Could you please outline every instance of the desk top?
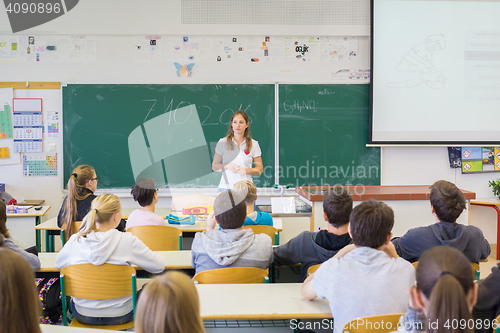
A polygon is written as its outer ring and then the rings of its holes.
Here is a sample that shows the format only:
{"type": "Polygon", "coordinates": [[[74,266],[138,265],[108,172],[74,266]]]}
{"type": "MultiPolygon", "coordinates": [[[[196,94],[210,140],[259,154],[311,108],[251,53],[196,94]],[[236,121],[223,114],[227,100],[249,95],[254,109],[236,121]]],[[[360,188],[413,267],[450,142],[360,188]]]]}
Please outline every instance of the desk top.
{"type": "MultiPolygon", "coordinates": [[[[165,264],[165,269],[192,269],[191,258],[191,250],[183,250],[181,251],[155,251],[163,260],[165,264]]],[[[41,264],[41,268],[36,272],[59,272],[60,270],[55,267],[55,261],[58,253],[39,253],[39,257],[41,264]]],[[[142,270],[142,268],[136,266],[132,266],[138,270],[142,270]]]]}
{"type": "Polygon", "coordinates": [[[65,326],[57,325],[50,325],[40,324],[40,326],[42,333],[99,333],[120,332],[118,331],[110,330],[106,330],[87,328],[82,328],[65,326]]]}
{"type": "MultiPolygon", "coordinates": [[[[201,222],[197,222],[193,225],[183,224],[178,225],[172,224],[168,224],[165,219],[166,226],[170,226],[175,227],[184,232],[201,232],[206,230],[206,221],[201,222]]],[[[44,222],[34,227],[37,230],[62,230],[57,225],[57,216],[44,222]]],[[[273,218],[274,227],[281,232],[282,230],[282,218],[273,218]]],[[[22,215],[26,216],[26,214],[15,214],[18,215],[22,215]]]]}
{"type": "Polygon", "coordinates": [[[500,200],[497,198],[477,198],[479,199],[471,200],[470,202],[471,204],[476,205],[483,205],[496,206],[500,206],[500,200]]]}
{"type": "MultiPolygon", "coordinates": [[[[406,200],[429,200],[430,190],[429,185],[410,185],[406,186],[347,186],[351,194],[354,201],[377,200],[383,201],[406,200]]],[[[323,190],[330,188],[330,186],[304,186],[300,187],[296,187],[295,190],[299,195],[308,200],[314,202],[323,200],[323,190]]],[[[475,199],[477,193],[461,189],[461,190],[467,200],[475,199]]]]}
{"type": "Polygon", "coordinates": [[[29,208],[28,213],[24,214],[7,214],[8,219],[9,218],[14,217],[33,217],[44,216],[46,213],[51,207],[52,206],[42,206],[42,209],[38,210],[36,210],[33,208],[35,207],[29,208]]]}
{"type": "Polygon", "coordinates": [[[202,319],[306,319],[313,319],[332,318],[328,301],[317,299],[313,301],[309,301],[303,298],[300,293],[301,283],[286,283],[274,284],[226,284],[222,285],[208,284],[200,284],[196,286],[199,295],[202,319]]]}

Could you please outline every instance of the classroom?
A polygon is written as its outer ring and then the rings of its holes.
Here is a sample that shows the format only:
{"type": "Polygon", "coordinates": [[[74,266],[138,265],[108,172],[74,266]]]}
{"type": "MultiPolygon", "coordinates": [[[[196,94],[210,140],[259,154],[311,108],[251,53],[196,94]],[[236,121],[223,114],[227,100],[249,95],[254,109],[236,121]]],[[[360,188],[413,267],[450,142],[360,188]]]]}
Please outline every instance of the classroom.
{"type": "MultiPolygon", "coordinates": [[[[305,137],[296,152],[288,141],[300,136],[299,127],[283,114],[295,112],[307,134],[333,132],[314,116],[328,97],[330,85],[348,86],[363,95],[368,106],[371,61],[370,0],[352,0],[348,7],[344,1],[296,0],[249,1],[181,0],[154,0],[146,3],[132,0],[85,0],[65,9],[65,13],[43,24],[13,33],[7,12],[0,13],[0,88],[13,87],[13,98],[41,98],[43,105],[44,126],[50,121],[57,123],[58,131],[43,134],[43,154],[57,154],[57,173],[52,176],[27,176],[23,174],[22,155],[11,150],[10,159],[0,159],[0,183],[5,183],[5,191],[18,200],[44,200],[43,206],[51,206],[40,222],[56,218],[67,192],[65,188],[73,166],[77,166],[82,149],[89,153],[107,144],[106,127],[109,123],[141,125],[135,123],[134,117],[147,119],[150,111],[156,108],[171,111],[196,104],[204,130],[208,129],[210,137],[193,138],[209,144],[204,152],[212,156],[218,138],[223,137],[227,112],[246,108],[258,115],[252,131],[254,139],[261,143],[266,177],[260,176],[257,204],[268,205],[282,193],[272,185],[290,183],[290,188],[284,190],[284,196],[300,199],[294,185],[312,185],[302,175],[305,169],[308,175],[353,175],[358,162],[347,162],[339,168],[312,162],[284,165],[296,155],[323,151],[328,155],[348,151],[342,142],[335,142],[332,147],[323,147],[312,138],[305,137]],[[80,106],[92,114],[76,140],[68,121],[79,118],[74,92],[117,102],[129,94],[137,97],[138,104],[121,105],[108,116],[98,116],[102,111],[86,100],[80,106]],[[212,104],[205,89],[218,89],[217,96],[227,99],[227,110],[212,110],[201,118],[212,104]],[[20,51],[1,49],[2,41],[15,42],[20,51]],[[160,101],[163,91],[161,85],[172,87],[171,98],[160,101]],[[316,92],[316,97],[300,96],[299,89],[316,92]],[[34,49],[38,45],[57,45],[57,50],[43,49],[34,49]],[[31,36],[35,39],[31,51],[26,52],[31,36]],[[153,97],[143,97],[143,91],[154,91],[153,97]],[[135,114],[140,103],[144,109],[140,115],[135,114]],[[345,53],[346,46],[356,52],[345,53]],[[262,110],[269,103],[271,108],[262,110]]],[[[377,163],[369,164],[363,181],[341,185],[428,186],[441,179],[454,183],[458,188],[475,193],[475,199],[494,198],[487,182],[498,178],[498,173],[463,174],[461,168],[450,168],[447,145],[381,145],[366,148],[367,142],[355,142],[377,163]]],[[[131,210],[139,207],[130,194],[131,185],[117,170],[106,170],[107,160],[111,164],[112,156],[94,156],[97,176],[101,179],[96,194],[111,192],[119,197],[123,208],[131,210]]],[[[390,207],[394,203],[395,219],[394,236],[401,236],[411,227],[428,225],[434,222],[428,200],[416,203],[386,201],[390,207]]],[[[493,209],[469,204],[458,222],[477,226],[491,245],[497,245],[497,215],[493,209]]],[[[169,190],[160,188],[157,208],[171,208],[172,196],[198,193],[215,197],[220,174],[212,172],[200,188],[194,184],[169,190]]],[[[304,230],[316,230],[322,226],[322,212],[319,204],[311,217],[282,217],[283,230],[280,245],[304,230]]],[[[175,133],[180,137],[193,139],[192,133],[175,133]]],[[[56,237],[55,250],[61,249],[60,240],[56,237]]],[[[348,96],[358,96],[349,89],[348,96]]],[[[48,240],[43,239],[42,251],[48,240]]]]}

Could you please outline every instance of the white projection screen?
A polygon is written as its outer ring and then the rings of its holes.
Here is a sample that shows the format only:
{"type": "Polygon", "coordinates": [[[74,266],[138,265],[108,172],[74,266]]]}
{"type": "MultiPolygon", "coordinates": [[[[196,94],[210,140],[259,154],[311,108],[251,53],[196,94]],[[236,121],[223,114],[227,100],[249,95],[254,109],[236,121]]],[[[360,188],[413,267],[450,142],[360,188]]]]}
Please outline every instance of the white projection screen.
{"type": "Polygon", "coordinates": [[[468,144],[499,145],[500,141],[500,1],[438,1],[372,0],[372,14],[371,41],[372,45],[371,122],[370,144],[442,144],[459,145],[468,144]]]}

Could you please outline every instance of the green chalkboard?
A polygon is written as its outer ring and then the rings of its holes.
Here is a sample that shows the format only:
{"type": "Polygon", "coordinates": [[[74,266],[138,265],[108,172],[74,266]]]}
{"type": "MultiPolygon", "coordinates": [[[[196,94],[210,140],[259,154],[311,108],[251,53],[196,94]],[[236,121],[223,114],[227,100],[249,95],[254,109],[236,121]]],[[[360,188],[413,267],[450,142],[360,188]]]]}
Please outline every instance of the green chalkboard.
{"type": "Polygon", "coordinates": [[[367,148],[369,129],[369,85],[361,85],[288,84],[279,86],[279,174],[280,184],[287,184],[291,186],[348,185],[380,185],[380,148],[367,148]]]}
{"type": "Polygon", "coordinates": [[[97,85],[87,84],[73,84],[63,87],[63,117],[64,183],[65,185],[74,167],[83,164],[93,165],[100,179],[98,188],[130,188],[138,178],[153,177],[160,186],[179,187],[217,187],[222,173],[212,172],[211,165],[216,142],[227,134],[229,120],[235,110],[245,109],[251,119],[251,132],[254,139],[258,141],[262,151],[262,160],[267,172],[253,179],[257,187],[268,187],[274,185],[275,141],[275,100],[274,85],[229,84],[223,85],[136,85],[114,84],[97,85]]]}

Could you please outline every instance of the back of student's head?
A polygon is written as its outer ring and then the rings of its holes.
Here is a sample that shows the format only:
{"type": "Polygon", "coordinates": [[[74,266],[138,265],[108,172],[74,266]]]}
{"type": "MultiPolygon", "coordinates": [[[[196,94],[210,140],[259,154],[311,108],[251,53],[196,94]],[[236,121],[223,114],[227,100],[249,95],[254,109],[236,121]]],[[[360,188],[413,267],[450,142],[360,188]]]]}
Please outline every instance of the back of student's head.
{"type": "Polygon", "coordinates": [[[455,222],[462,212],[466,207],[466,200],[463,194],[456,186],[456,185],[448,181],[440,180],[430,186],[431,191],[430,194],[430,200],[431,204],[434,208],[436,216],[440,221],[449,222],[455,222]]]}
{"type": "Polygon", "coordinates": [[[454,248],[446,246],[438,246],[425,251],[420,258],[416,271],[416,277],[417,289],[421,291],[429,301],[429,307],[427,310],[427,318],[430,323],[439,323],[439,329],[435,330],[431,326],[428,330],[429,333],[440,332],[472,332],[472,330],[446,329],[443,327],[444,323],[460,322],[464,318],[468,323],[471,318],[470,309],[471,306],[466,297],[474,284],[471,265],[469,261],[462,252],[454,248]]]}
{"type": "Polygon", "coordinates": [[[386,243],[394,224],[394,214],[392,209],[384,203],[377,201],[372,200],[363,202],[355,207],[354,208],[350,216],[350,227],[353,243],[359,246],[365,246],[373,248],[378,248],[386,243]]]}
{"type": "Polygon", "coordinates": [[[88,181],[93,179],[95,174],[94,168],[88,165],[80,165],[74,169],[72,174],[69,179],[67,185],[68,190],[68,194],[64,206],[64,210],[62,216],[62,224],[66,224],[66,228],[69,234],[73,234],[72,226],[72,222],[76,221],[77,217],[77,201],[81,201],[88,197],[92,193],[83,193],[81,189],[85,188],[88,181]]]}
{"type": "Polygon", "coordinates": [[[78,237],[87,235],[92,231],[97,229],[96,223],[111,223],[114,216],[117,212],[121,212],[121,205],[120,201],[118,197],[112,194],[106,194],[106,193],[98,196],[92,201],[91,208],[89,212],[84,218],[81,225],[79,232],[78,231],[79,236],[78,237]]]}
{"type": "Polygon", "coordinates": [[[244,200],[244,196],[236,191],[226,190],[217,195],[214,204],[214,211],[215,217],[217,221],[223,229],[235,229],[243,226],[246,218],[246,206],[244,200]]]}
{"type": "Polygon", "coordinates": [[[6,225],[7,216],[6,211],[6,205],[1,199],[0,202],[0,234],[4,236],[5,238],[9,238],[10,237],[6,225]]]}
{"type": "Polygon", "coordinates": [[[352,196],[350,194],[347,189],[342,186],[337,186],[325,190],[323,200],[323,209],[327,216],[329,223],[335,227],[339,227],[348,223],[349,223],[349,218],[352,210],[353,204],[352,196]]]}
{"type": "Polygon", "coordinates": [[[19,333],[40,333],[39,318],[41,307],[35,285],[34,275],[28,262],[15,252],[6,248],[0,247],[0,332],[19,333]]]}
{"type": "Polygon", "coordinates": [[[154,179],[150,178],[143,178],[138,180],[132,188],[131,193],[133,196],[134,200],[138,202],[142,207],[150,205],[153,202],[156,191],[155,183],[154,179]]]}
{"type": "Polygon", "coordinates": [[[203,323],[200,316],[200,308],[198,295],[193,282],[188,276],[183,273],[174,271],[170,271],[163,275],[155,278],[148,284],[142,292],[138,302],[135,324],[135,332],[140,333],[199,333],[204,332],[203,323]]]}
{"type": "Polygon", "coordinates": [[[254,183],[250,181],[246,180],[242,180],[237,182],[236,182],[234,186],[234,191],[236,191],[241,194],[244,198],[245,204],[253,204],[257,196],[257,189],[254,183]]]}

